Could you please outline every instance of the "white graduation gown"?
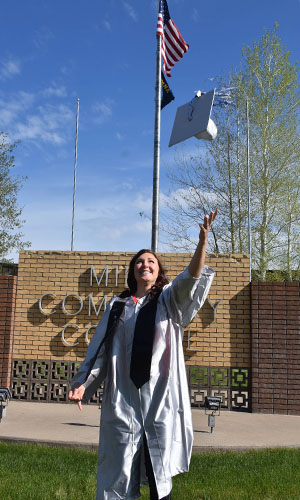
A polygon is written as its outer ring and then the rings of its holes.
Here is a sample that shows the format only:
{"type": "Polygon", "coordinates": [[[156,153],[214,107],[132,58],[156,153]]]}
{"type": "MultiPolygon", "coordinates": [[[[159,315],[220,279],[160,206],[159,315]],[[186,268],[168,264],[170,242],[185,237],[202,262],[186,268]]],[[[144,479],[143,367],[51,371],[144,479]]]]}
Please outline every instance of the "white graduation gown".
{"type": "Polygon", "coordinates": [[[105,333],[110,310],[115,298],[111,300],[102,317],[91,341],[85,358],[71,383],[71,388],[76,383],[84,383],[86,390],[84,399],[88,400],[104,380],[105,386],[101,411],[97,496],[97,500],[134,500],[140,496],[140,484],[145,482],[143,447],[143,433],[146,435],[159,498],[167,497],[172,487],[172,476],[188,471],[192,448],[193,433],[190,402],[182,344],[183,330],[191,321],[206,299],[214,274],[211,268],[204,266],[199,279],[194,279],[186,268],[173,282],[165,286],[158,300],[156,316],[150,378],[140,389],[136,388],[129,376],[132,345],[136,317],[143,304],[148,300],[147,296],[135,303],[132,297],[128,298],[113,338],[110,350],[102,346],[94,364],[90,363],[105,333]]]}

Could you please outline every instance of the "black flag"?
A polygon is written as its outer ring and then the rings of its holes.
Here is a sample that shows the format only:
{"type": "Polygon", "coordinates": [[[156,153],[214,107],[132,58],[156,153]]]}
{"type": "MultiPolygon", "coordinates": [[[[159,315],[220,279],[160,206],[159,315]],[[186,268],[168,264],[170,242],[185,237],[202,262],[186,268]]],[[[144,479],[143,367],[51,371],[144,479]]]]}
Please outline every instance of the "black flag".
{"type": "Polygon", "coordinates": [[[175,98],[169,86],[163,73],[164,72],[161,72],[162,92],[161,106],[161,110],[173,100],[175,99],[175,98]]]}

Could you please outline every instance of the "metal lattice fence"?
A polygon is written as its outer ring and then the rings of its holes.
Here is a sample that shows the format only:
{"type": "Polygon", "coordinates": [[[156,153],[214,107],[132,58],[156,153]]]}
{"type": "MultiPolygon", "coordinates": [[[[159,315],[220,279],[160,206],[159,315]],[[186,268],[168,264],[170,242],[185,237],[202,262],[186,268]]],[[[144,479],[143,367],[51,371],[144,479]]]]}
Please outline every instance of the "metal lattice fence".
{"type": "MultiPolygon", "coordinates": [[[[28,401],[68,403],[68,395],[69,383],[81,363],[77,362],[42,360],[23,360],[17,359],[13,361],[12,378],[12,391],[13,399],[28,401]]],[[[220,396],[222,400],[222,409],[250,412],[251,408],[250,385],[250,368],[215,367],[187,366],[187,372],[191,403],[191,407],[204,407],[205,396],[220,396]]],[[[104,388],[102,386],[90,401],[91,404],[100,404],[104,388]]]]}

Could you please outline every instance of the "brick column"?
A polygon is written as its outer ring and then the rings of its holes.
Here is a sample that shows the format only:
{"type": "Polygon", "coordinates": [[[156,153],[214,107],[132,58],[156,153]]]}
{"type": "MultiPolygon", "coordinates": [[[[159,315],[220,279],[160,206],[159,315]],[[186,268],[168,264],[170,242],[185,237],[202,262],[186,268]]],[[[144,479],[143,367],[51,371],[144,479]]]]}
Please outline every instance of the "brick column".
{"type": "Polygon", "coordinates": [[[17,283],[17,276],[1,276],[0,277],[0,386],[5,387],[10,387],[12,354],[13,343],[14,323],[15,307],[17,283]]]}
{"type": "Polygon", "coordinates": [[[299,282],[252,282],[252,289],[252,406],[253,412],[294,414],[300,416],[300,293],[299,282]]]}

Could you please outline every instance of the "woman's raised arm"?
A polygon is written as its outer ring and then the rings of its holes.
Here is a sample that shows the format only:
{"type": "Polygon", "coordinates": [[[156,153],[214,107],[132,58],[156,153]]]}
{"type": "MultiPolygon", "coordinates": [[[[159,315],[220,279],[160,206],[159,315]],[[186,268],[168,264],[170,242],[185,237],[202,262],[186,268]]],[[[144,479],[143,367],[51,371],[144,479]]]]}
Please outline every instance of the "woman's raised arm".
{"type": "Polygon", "coordinates": [[[218,213],[218,209],[214,212],[211,211],[210,215],[205,215],[203,224],[199,224],[200,228],[199,241],[194,254],[192,258],[188,268],[191,275],[195,278],[199,278],[205,261],[206,251],[208,236],[212,222],[214,221],[218,213]]]}

